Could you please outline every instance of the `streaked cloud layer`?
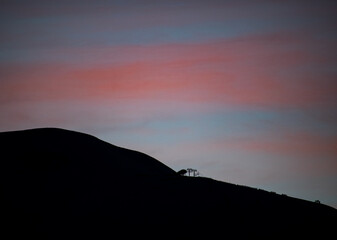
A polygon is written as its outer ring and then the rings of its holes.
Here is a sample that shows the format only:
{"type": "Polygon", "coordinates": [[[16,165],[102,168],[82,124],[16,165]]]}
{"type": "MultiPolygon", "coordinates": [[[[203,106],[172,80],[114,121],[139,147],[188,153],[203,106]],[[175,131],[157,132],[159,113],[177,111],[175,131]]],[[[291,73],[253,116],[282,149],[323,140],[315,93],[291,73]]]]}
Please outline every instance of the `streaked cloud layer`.
{"type": "Polygon", "coordinates": [[[49,126],[63,127],[90,133],[114,144],[136,149],[150,154],[177,170],[184,167],[194,167],[207,176],[222,180],[268,189],[311,200],[319,199],[324,203],[337,207],[337,57],[336,44],[337,40],[335,11],[337,6],[333,1],[213,1],[56,1],[3,1],[0,10],[0,131],[49,126]]]}

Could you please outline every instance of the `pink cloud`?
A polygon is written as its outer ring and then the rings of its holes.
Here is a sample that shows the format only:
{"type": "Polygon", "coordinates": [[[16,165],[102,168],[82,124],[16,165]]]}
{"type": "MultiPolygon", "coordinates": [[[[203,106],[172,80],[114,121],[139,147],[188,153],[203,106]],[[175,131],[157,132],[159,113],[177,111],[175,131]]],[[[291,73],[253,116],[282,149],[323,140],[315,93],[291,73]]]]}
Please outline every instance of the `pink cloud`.
{"type": "Polygon", "coordinates": [[[115,48],[100,52],[98,57],[107,59],[119,56],[127,60],[120,63],[114,62],[98,65],[87,64],[83,65],[48,64],[8,65],[0,67],[0,73],[3,80],[1,84],[1,102],[21,100],[85,99],[121,99],[125,98],[154,100],[159,99],[173,99],[178,101],[209,102],[222,104],[252,106],[258,105],[274,107],[308,107],[323,104],[330,105],[337,101],[337,89],[336,74],[323,69],[335,67],[337,57],[331,54],[315,52],[299,46],[300,42],[309,45],[315,44],[300,36],[293,36],[289,37],[284,34],[280,34],[238,39],[233,41],[210,42],[199,44],[174,44],[142,47],[136,46],[115,48]],[[144,55],[146,60],[141,60],[144,55]],[[315,70],[310,69],[313,65],[315,70]]]}
{"type": "MultiPolygon", "coordinates": [[[[278,166],[284,177],[288,172],[296,173],[300,176],[304,175],[311,176],[336,176],[337,164],[335,160],[337,156],[337,140],[336,136],[322,136],[307,132],[293,132],[289,130],[272,136],[267,134],[253,137],[230,137],[223,139],[215,139],[202,142],[187,143],[181,147],[186,151],[187,149],[193,152],[197,149],[201,152],[212,153],[222,153],[223,156],[231,152],[239,153],[245,156],[245,159],[240,159],[241,163],[245,162],[246,166],[257,164],[266,164],[262,167],[272,166],[277,171],[278,166]],[[266,157],[270,157],[269,161],[266,157]]],[[[261,172],[262,176],[267,172],[261,172]]],[[[234,159],[228,159],[229,162],[234,159]]]]}
{"type": "Polygon", "coordinates": [[[292,133],[289,131],[285,132],[285,133],[275,136],[275,138],[268,137],[264,138],[244,139],[233,139],[225,142],[224,144],[234,147],[238,147],[242,149],[279,154],[306,156],[314,156],[318,157],[331,156],[337,156],[337,140],[336,136],[327,136],[325,137],[316,135],[309,133],[292,133]]]}

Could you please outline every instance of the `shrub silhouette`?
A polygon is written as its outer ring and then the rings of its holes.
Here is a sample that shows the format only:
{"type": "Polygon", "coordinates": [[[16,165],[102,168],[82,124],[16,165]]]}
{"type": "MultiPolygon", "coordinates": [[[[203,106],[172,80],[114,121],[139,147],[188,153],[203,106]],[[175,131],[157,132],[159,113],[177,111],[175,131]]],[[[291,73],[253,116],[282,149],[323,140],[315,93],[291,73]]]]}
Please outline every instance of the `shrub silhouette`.
{"type": "Polygon", "coordinates": [[[180,174],[179,175],[183,176],[188,172],[184,169],[182,169],[176,173],[180,174]]]}

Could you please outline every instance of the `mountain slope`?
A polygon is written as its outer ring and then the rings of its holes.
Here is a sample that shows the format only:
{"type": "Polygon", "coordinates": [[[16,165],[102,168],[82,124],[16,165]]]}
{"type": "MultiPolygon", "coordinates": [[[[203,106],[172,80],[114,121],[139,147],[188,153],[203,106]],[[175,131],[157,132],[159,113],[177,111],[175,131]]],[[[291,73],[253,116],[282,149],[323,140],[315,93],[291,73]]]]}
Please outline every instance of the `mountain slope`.
{"type": "Polygon", "coordinates": [[[212,236],[245,237],[250,236],[269,237],[275,234],[285,236],[318,236],[334,234],[333,227],[337,219],[337,210],[324,205],[271,193],[265,191],[217,181],[206,178],[183,177],[154,158],[138,152],[114,146],[89,135],[60,129],[49,128],[0,133],[1,158],[0,167],[1,193],[3,200],[1,211],[4,224],[3,228],[15,238],[29,235],[42,239],[77,238],[112,238],[119,234],[145,236],[161,234],[175,236],[185,234],[191,237],[203,235],[212,236]]]}

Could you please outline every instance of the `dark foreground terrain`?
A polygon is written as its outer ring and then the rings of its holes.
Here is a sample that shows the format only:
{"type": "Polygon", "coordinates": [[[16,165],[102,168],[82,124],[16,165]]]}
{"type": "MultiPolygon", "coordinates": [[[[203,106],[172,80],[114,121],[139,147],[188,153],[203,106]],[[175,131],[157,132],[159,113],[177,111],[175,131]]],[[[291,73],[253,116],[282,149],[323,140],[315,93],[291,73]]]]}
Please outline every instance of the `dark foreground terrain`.
{"type": "Polygon", "coordinates": [[[124,239],[130,236],[137,237],[153,237],[157,239],[175,238],[203,236],[209,239],[237,239],[251,237],[261,237],[271,239],[279,237],[294,238],[315,237],[335,239],[337,222],[337,210],[322,204],[306,201],[251,188],[217,181],[208,178],[180,176],[173,170],[151,157],[141,153],[114,146],[89,135],[60,129],[47,128],[22,131],[0,133],[0,141],[1,159],[0,163],[1,229],[0,233],[8,239],[60,239],[124,239]]]}

